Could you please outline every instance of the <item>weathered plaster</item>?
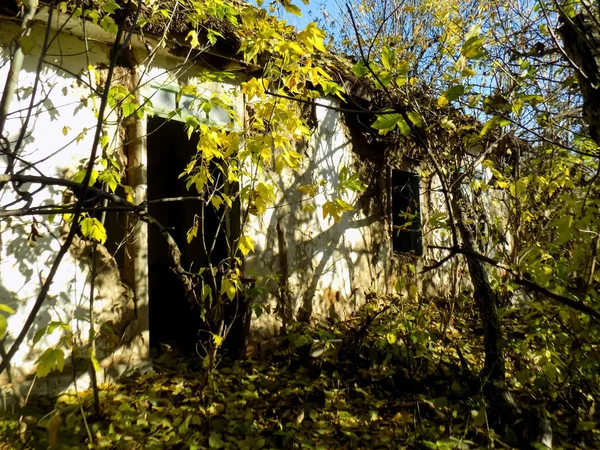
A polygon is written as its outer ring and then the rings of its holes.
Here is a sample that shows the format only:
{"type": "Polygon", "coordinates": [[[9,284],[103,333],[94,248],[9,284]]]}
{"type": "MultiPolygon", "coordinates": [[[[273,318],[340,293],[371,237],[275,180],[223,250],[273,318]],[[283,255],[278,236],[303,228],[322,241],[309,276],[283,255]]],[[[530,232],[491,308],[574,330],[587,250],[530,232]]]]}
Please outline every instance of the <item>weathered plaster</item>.
{"type": "MultiPolygon", "coordinates": [[[[93,38],[86,44],[81,38],[83,33],[73,24],[57,37],[46,59],[68,70],[64,71],[46,65],[41,73],[36,101],[44,100],[32,115],[21,156],[36,163],[36,167],[46,176],[69,177],[82,168],[89,155],[97,120],[90,101],[81,101],[89,96],[89,89],[72,74],[94,81],[94,74],[87,75],[88,63],[102,77],[111,49],[102,32],[92,26],[87,30],[93,38]]],[[[131,217],[128,227],[130,232],[124,274],[120,273],[117,263],[103,246],[98,246],[98,274],[95,281],[95,314],[99,322],[110,326],[115,334],[105,333],[101,326],[102,342],[97,346],[102,372],[98,376],[99,383],[119,376],[128,368],[145,368],[148,360],[148,310],[147,225],[131,217]]],[[[4,219],[0,224],[0,301],[15,309],[16,313],[8,318],[9,325],[5,348],[9,347],[25,321],[61,244],[65,227],[59,216],[51,222],[39,219],[35,227],[39,234],[32,242],[32,217],[4,219]]],[[[26,390],[26,380],[32,378],[37,359],[45,349],[57,345],[61,336],[60,330],[44,336],[36,345],[32,344],[33,335],[52,321],[70,325],[80,345],[86,343],[89,327],[85,319],[89,302],[91,257],[91,245],[77,238],[74,244],[63,260],[46,301],[28,337],[12,360],[14,379],[26,390]]],[[[204,82],[198,79],[199,68],[163,51],[149,59],[147,49],[137,42],[132,51],[132,64],[136,69],[117,68],[115,82],[130,86],[139,82],[138,101],[151,100],[155,105],[155,115],[165,115],[174,104],[175,92],[184,84],[196,84],[200,96],[233,94],[238,89],[238,85],[204,82]]],[[[108,151],[116,151],[119,159],[126,166],[122,180],[132,186],[135,203],[145,201],[147,157],[145,141],[145,120],[130,121],[118,131],[115,113],[108,117],[105,129],[110,139],[108,151]]],[[[10,141],[17,140],[31,100],[30,88],[34,85],[40,49],[38,44],[27,57],[19,78],[19,89],[12,103],[6,130],[10,141]]],[[[0,59],[8,61],[10,41],[21,31],[15,23],[2,21],[0,31],[0,59]]],[[[51,187],[35,194],[31,206],[63,203],[65,190],[51,187]]],[[[53,391],[64,389],[73,381],[70,374],[37,384],[37,388],[53,391]]],[[[0,192],[0,201],[6,205],[16,198],[12,189],[8,188],[0,192]]],[[[36,42],[43,42],[44,26],[36,26],[31,33],[36,42]]],[[[216,123],[224,120],[223,112],[215,109],[207,119],[216,123]]],[[[88,374],[81,374],[78,380],[79,388],[86,388],[88,381],[88,374]]],[[[9,63],[0,66],[0,80],[6,80],[9,63]]],[[[231,96],[234,109],[241,111],[241,99],[231,96]]],[[[184,109],[174,120],[184,120],[189,111],[184,109]]],[[[0,158],[0,170],[7,163],[0,158]]],[[[7,381],[3,375],[0,386],[7,381]]],[[[36,187],[24,187],[32,191],[36,187]]]]}
{"type": "MultiPolygon", "coordinates": [[[[347,317],[363,303],[367,290],[384,290],[386,265],[390,255],[390,242],[380,212],[362,209],[358,200],[360,194],[352,193],[345,198],[348,203],[357,205],[353,211],[345,213],[338,224],[331,217],[323,218],[322,205],[331,198],[331,187],[337,184],[338,175],[343,166],[353,171],[355,155],[352,147],[351,138],[339,112],[322,106],[316,106],[316,126],[308,143],[301,151],[306,152],[307,158],[297,173],[284,171],[281,175],[268,174],[278,187],[276,203],[263,215],[250,218],[248,234],[255,240],[255,252],[246,259],[245,269],[248,276],[267,281],[270,276],[280,273],[282,264],[276,228],[279,222],[287,241],[288,296],[293,317],[297,320],[323,320],[327,318],[340,319],[347,317]],[[302,185],[316,184],[325,179],[326,184],[313,199],[307,199],[297,188],[302,185]],[[303,210],[305,203],[314,206],[314,211],[303,210]]],[[[283,323],[275,315],[263,315],[253,323],[252,331],[255,336],[276,334],[283,323]]],[[[266,300],[275,310],[281,298],[276,281],[271,277],[267,284],[269,291],[266,300]]],[[[337,105],[336,101],[324,99],[318,101],[323,105],[337,105]]]]}
{"type": "MultiPolygon", "coordinates": [[[[423,257],[392,254],[389,167],[418,172],[425,171],[396,149],[382,155],[380,166],[370,168],[368,192],[349,194],[343,199],[356,207],[343,215],[339,223],[322,215],[322,206],[331,196],[342,166],[354,171],[368,167],[362,159],[367,151],[360,140],[354,138],[340,112],[326,107],[339,105],[335,99],[320,99],[314,111],[314,131],[306,143],[297,143],[297,150],[307,156],[298,171],[266,171],[262,176],[277,186],[275,204],[260,216],[250,216],[245,234],[252,238],[256,249],[245,258],[244,273],[267,289],[262,301],[272,306],[273,314],[265,314],[251,322],[253,339],[276,335],[282,325],[279,304],[284,300],[287,320],[344,320],[364,303],[368,291],[393,292],[396,278],[418,284],[421,296],[457,295],[462,276],[457,262],[445,265],[442,269],[419,277],[407,272],[406,263],[415,264],[417,271],[447,254],[440,250],[428,250],[423,257]],[[314,198],[309,199],[296,188],[319,183],[325,181],[314,198]],[[311,212],[302,207],[307,204],[315,208],[311,212]],[[285,282],[280,278],[283,272],[288,273],[285,282]]],[[[104,247],[97,247],[100,261],[96,285],[96,314],[99,321],[111,324],[116,331],[115,337],[103,334],[100,381],[114,379],[128,369],[143,367],[148,361],[148,227],[131,217],[128,226],[130,233],[123,273],[104,247]]],[[[70,74],[46,65],[40,77],[45,100],[33,116],[23,156],[34,161],[45,175],[60,177],[77,171],[89,155],[96,119],[92,109],[80,101],[90,92],[70,74]]],[[[0,222],[0,303],[6,303],[18,312],[9,318],[8,346],[20,330],[61,243],[62,225],[57,217],[53,223],[38,223],[36,227],[42,236],[30,243],[31,220],[15,218],[0,222]]],[[[68,322],[85,343],[89,325],[82,318],[89,302],[90,244],[77,239],[61,266],[47,300],[30,335],[13,360],[19,382],[31,377],[41,350],[58,344],[59,331],[44,337],[36,346],[31,345],[33,334],[52,321],[68,322]]],[[[155,115],[165,117],[175,104],[175,93],[182,85],[197,84],[199,96],[225,95],[241,118],[245,107],[237,83],[209,83],[198,79],[200,68],[162,50],[150,59],[146,47],[135,37],[130,56],[133,69],[122,69],[122,79],[140,85],[137,101],[151,100],[155,115]]],[[[110,149],[118,150],[127,168],[124,173],[138,204],[146,200],[148,155],[145,120],[133,120],[117,131],[115,116],[109,118],[110,149]]],[[[89,42],[89,61],[84,60],[85,43],[81,40],[82,31],[74,25],[58,38],[50,52],[57,55],[54,61],[75,74],[82,74],[88,63],[99,68],[108,62],[110,39],[94,28],[95,40],[89,42]]],[[[426,228],[432,214],[445,210],[443,195],[436,176],[421,177],[421,211],[425,244],[451,246],[449,231],[426,228]]],[[[6,126],[11,140],[16,139],[31,99],[26,88],[34,84],[39,45],[27,59],[20,77],[20,92],[11,109],[22,113],[12,115],[6,126]]],[[[14,24],[2,22],[0,58],[8,60],[8,43],[20,29],[14,24]]],[[[63,189],[47,189],[35,195],[33,205],[62,202],[63,189]]],[[[37,385],[51,391],[64,390],[72,382],[70,374],[37,385]]],[[[206,120],[229,127],[222,111],[214,110],[206,120]]],[[[2,205],[14,199],[11,189],[0,192],[2,205]]],[[[87,373],[78,378],[82,388],[89,382],[87,373]]],[[[33,38],[41,42],[41,28],[34,28],[33,38]]],[[[6,79],[7,64],[0,67],[0,79],[6,79]]],[[[185,120],[188,110],[173,120],[185,120]]]]}

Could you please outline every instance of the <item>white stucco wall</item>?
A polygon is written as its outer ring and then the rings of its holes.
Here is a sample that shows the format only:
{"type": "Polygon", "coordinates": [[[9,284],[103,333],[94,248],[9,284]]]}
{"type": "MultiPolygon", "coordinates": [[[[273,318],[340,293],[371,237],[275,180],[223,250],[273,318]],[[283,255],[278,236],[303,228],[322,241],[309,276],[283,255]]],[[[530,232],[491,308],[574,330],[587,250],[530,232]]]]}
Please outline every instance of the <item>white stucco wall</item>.
{"type": "MultiPolygon", "coordinates": [[[[321,99],[315,110],[316,126],[307,144],[297,149],[307,155],[298,171],[268,172],[263,175],[277,186],[275,203],[262,216],[251,216],[245,233],[253,239],[255,251],[249,254],[244,264],[245,276],[256,280],[258,286],[266,288],[263,300],[274,311],[253,321],[252,329],[255,337],[274,335],[280,330],[281,320],[275,310],[280,298],[283,238],[287,244],[288,290],[286,310],[290,319],[345,319],[362,305],[369,290],[388,292],[393,289],[392,244],[385,183],[371,190],[366,203],[359,193],[349,193],[343,200],[354,206],[354,210],[344,213],[339,223],[323,217],[322,206],[331,198],[342,166],[355,173],[357,159],[352,138],[340,112],[327,106],[338,106],[337,100],[321,99]],[[326,181],[311,200],[297,189],[301,185],[320,185],[321,180],[326,181]],[[315,208],[312,212],[302,208],[307,204],[315,208]]],[[[60,177],[74,173],[89,155],[97,120],[90,101],[84,105],[81,100],[89,96],[89,90],[71,74],[84,75],[87,67],[107,63],[110,47],[95,40],[91,41],[86,61],[84,41],[76,35],[64,34],[58,37],[50,51],[52,63],[67,68],[68,72],[46,65],[40,76],[40,90],[36,99],[46,99],[32,114],[21,157],[33,162],[45,176],[60,177]]],[[[9,320],[9,334],[5,349],[20,331],[62,242],[63,225],[60,217],[37,222],[36,229],[41,233],[34,244],[27,242],[31,232],[32,217],[0,220],[0,301],[17,311],[9,320]]],[[[49,295],[27,339],[13,359],[17,374],[23,378],[33,372],[36,359],[44,349],[56,345],[60,337],[58,330],[33,347],[32,338],[36,331],[53,321],[69,324],[84,343],[89,325],[85,319],[89,298],[89,259],[81,258],[81,252],[69,252],[62,263],[49,295]]],[[[149,59],[146,47],[133,46],[133,55],[138,64],[142,96],[153,102],[155,114],[165,116],[174,107],[174,93],[183,85],[198,85],[198,96],[224,95],[239,115],[243,117],[244,105],[236,83],[209,83],[198,79],[199,69],[166,52],[149,59]]],[[[10,141],[16,140],[31,101],[27,89],[34,85],[40,44],[27,58],[19,79],[19,93],[13,100],[6,130],[10,141]]],[[[99,287],[96,292],[96,315],[129,312],[131,298],[125,288],[117,293],[99,287]]],[[[0,59],[7,61],[9,44],[19,30],[17,24],[0,22],[0,59]]],[[[429,204],[422,203],[423,222],[444,205],[435,184],[421,187],[423,192],[430,188],[429,204]]],[[[35,194],[32,206],[62,202],[64,189],[46,189],[35,194]]],[[[147,323],[136,351],[126,354],[138,362],[147,357],[147,323]]],[[[105,368],[120,363],[119,373],[128,363],[127,358],[108,355],[101,363],[105,368]]],[[[121,146],[120,132],[109,122],[110,150],[121,146]]],[[[444,285],[444,276],[436,272],[428,278],[427,290],[444,285]]],[[[207,120],[228,127],[224,112],[214,109],[207,120]]],[[[14,198],[14,191],[9,187],[0,193],[0,205],[9,204],[14,198]]],[[[448,245],[448,234],[443,232],[426,238],[439,245],[448,245]]],[[[9,64],[0,66],[0,91],[6,78],[9,64]]],[[[119,286],[118,271],[113,262],[111,284],[119,286]]],[[[41,43],[43,29],[36,27],[32,36],[41,43]]],[[[425,261],[433,261],[442,255],[426,253],[425,261]]],[[[118,342],[117,354],[125,355],[124,345],[118,342]]],[[[147,243],[142,236],[140,245],[147,256],[147,243]]],[[[145,187],[141,185],[137,202],[142,201],[145,187]]],[[[0,157],[0,171],[4,171],[6,160],[0,157]]],[[[142,171],[147,161],[144,153],[140,162],[142,171]]],[[[147,293],[136,301],[148,303],[147,293]]],[[[174,120],[185,120],[186,111],[174,120]]]]}
{"type": "MultiPolygon", "coordinates": [[[[12,146],[17,140],[27,118],[27,113],[31,112],[20,157],[35,164],[37,170],[23,170],[25,174],[58,177],[77,171],[91,149],[96,122],[94,112],[82,104],[81,99],[89,96],[89,91],[66,72],[46,64],[39,75],[37,96],[32,99],[31,91],[36,81],[36,72],[43,30],[35,27],[32,36],[38,44],[31,54],[27,56],[19,76],[18,90],[11,103],[11,112],[6,123],[5,133],[12,146]],[[33,100],[34,108],[28,109],[33,100]]],[[[62,226],[60,216],[53,220],[36,218],[35,228],[42,234],[33,241],[28,241],[32,231],[33,217],[3,219],[0,223],[0,301],[16,310],[16,314],[9,317],[8,339],[5,344],[6,351],[20,331],[34,303],[62,242],[61,238],[62,226]]],[[[85,309],[89,299],[88,268],[68,253],[60,267],[48,294],[48,298],[26,340],[14,357],[13,364],[23,374],[31,372],[41,351],[57,344],[61,334],[58,330],[42,339],[35,347],[31,345],[33,334],[53,320],[67,324],[87,336],[87,322],[75,320],[85,309]]],[[[61,66],[73,73],[81,73],[83,44],[74,39],[61,35],[49,50],[48,62],[61,66]]],[[[10,41],[19,33],[19,27],[9,22],[2,22],[0,30],[1,61],[8,61],[10,41]]],[[[64,189],[51,187],[34,194],[31,206],[62,203],[64,189]]],[[[106,60],[106,48],[93,44],[88,54],[90,64],[94,65],[106,60]]],[[[10,186],[0,192],[0,204],[7,205],[16,199],[14,191],[10,186]]],[[[0,87],[2,91],[9,69],[9,63],[0,67],[0,87]]],[[[7,159],[0,156],[0,171],[4,172],[7,159]]],[[[39,186],[24,185],[25,190],[32,192],[39,186]]],[[[12,208],[24,207],[24,203],[15,203],[12,208]]],[[[24,168],[23,163],[16,162],[17,167],[24,168]]]]}
{"type": "MultiPolygon", "coordinates": [[[[257,279],[257,285],[264,284],[267,293],[262,300],[275,310],[280,300],[280,281],[273,281],[273,276],[280,274],[283,262],[277,227],[279,221],[287,246],[288,278],[287,282],[289,303],[286,308],[292,319],[323,320],[327,318],[342,319],[347,317],[363,304],[366,290],[385,290],[385,273],[391,250],[390,243],[381,215],[377,211],[366,213],[357,202],[360,194],[351,192],[343,199],[356,208],[352,211],[344,213],[340,222],[336,223],[331,217],[323,218],[322,208],[325,202],[332,199],[332,187],[336,185],[342,166],[354,173],[355,157],[350,136],[340,113],[325,106],[339,106],[335,100],[321,99],[315,111],[317,124],[306,148],[302,148],[307,157],[297,172],[285,171],[280,175],[272,174],[271,178],[278,186],[276,203],[263,215],[250,217],[247,234],[255,241],[256,251],[248,256],[244,267],[248,276],[257,279]],[[298,186],[318,184],[321,179],[327,183],[320,188],[315,198],[309,199],[298,190],[298,186]],[[303,210],[304,205],[313,205],[314,211],[303,210]]],[[[281,318],[274,314],[265,314],[253,323],[253,337],[276,334],[282,325],[281,318]]]]}
{"type": "MultiPolygon", "coordinates": [[[[64,33],[56,36],[45,60],[66,70],[45,63],[39,77],[34,109],[27,127],[20,157],[35,164],[37,170],[22,170],[24,174],[54,177],[69,177],[82,168],[90,154],[97,120],[93,107],[99,100],[89,101],[90,90],[73,75],[79,75],[87,79],[87,67],[106,67],[111,47],[98,42],[107,37],[90,26],[88,30],[94,36],[86,45],[75,27],[66,26],[75,34],[64,33]]],[[[63,240],[66,229],[61,217],[56,218],[25,216],[0,220],[0,304],[6,304],[17,312],[8,317],[8,335],[5,342],[6,352],[20,331],[33,306],[63,240]],[[32,222],[40,235],[31,242],[32,222]]],[[[33,335],[51,322],[59,322],[69,326],[79,344],[86,344],[89,327],[87,316],[89,302],[91,258],[84,242],[76,238],[76,245],[65,256],[55,277],[48,296],[32,328],[12,360],[15,379],[22,382],[34,372],[37,359],[45,349],[58,345],[62,335],[60,327],[33,346],[33,335]]],[[[235,84],[205,82],[197,78],[200,69],[162,51],[150,60],[144,47],[134,47],[134,58],[141,63],[138,69],[142,96],[152,101],[155,115],[166,116],[173,107],[176,91],[183,85],[197,85],[199,98],[216,94],[230,99],[233,108],[241,114],[243,104],[235,84]]],[[[27,57],[19,76],[18,90],[12,101],[4,135],[14,144],[23,128],[31,101],[31,89],[36,81],[36,72],[45,30],[43,24],[33,27],[32,37],[38,44],[27,57]]],[[[109,267],[105,272],[105,282],[95,290],[95,313],[100,321],[117,321],[120,315],[132,314],[133,304],[131,294],[118,277],[118,269],[115,262],[106,253],[103,260],[109,267]]],[[[116,340],[111,346],[118,347],[113,355],[104,354],[100,363],[105,370],[98,374],[99,381],[112,377],[148,358],[148,333],[147,324],[141,324],[141,339],[132,347],[116,340]]],[[[1,21],[0,26],[0,61],[10,61],[9,44],[21,30],[16,23],[1,21]]],[[[63,203],[64,188],[54,187],[35,193],[31,206],[63,203]]],[[[122,148],[121,135],[116,126],[116,117],[111,112],[104,130],[110,139],[107,151],[122,148]]],[[[207,119],[216,124],[226,125],[229,119],[223,110],[214,107],[207,119]]],[[[11,185],[0,191],[0,204],[5,206],[17,199],[11,185]]],[[[4,62],[0,67],[0,93],[3,92],[10,64],[4,62]]],[[[54,381],[53,391],[66,389],[73,375],[69,373],[66,380],[54,381]]],[[[121,83],[128,70],[119,69],[115,79],[121,83]]],[[[0,172],[4,173],[8,160],[0,155],[0,172]]],[[[88,383],[87,374],[80,376],[80,389],[88,383]]],[[[185,110],[172,120],[183,120],[190,112],[185,110]]],[[[25,185],[20,188],[32,192],[38,187],[25,185]]],[[[137,306],[147,302],[147,298],[137,298],[137,306]]],[[[142,247],[147,246],[146,237],[141,235],[142,247]]],[[[7,208],[20,208],[24,203],[17,203],[7,208]]],[[[2,375],[0,385],[6,382],[6,375],[2,375]]],[[[187,105],[185,96],[179,106],[187,105]]],[[[143,185],[138,194],[144,195],[143,185]]]]}

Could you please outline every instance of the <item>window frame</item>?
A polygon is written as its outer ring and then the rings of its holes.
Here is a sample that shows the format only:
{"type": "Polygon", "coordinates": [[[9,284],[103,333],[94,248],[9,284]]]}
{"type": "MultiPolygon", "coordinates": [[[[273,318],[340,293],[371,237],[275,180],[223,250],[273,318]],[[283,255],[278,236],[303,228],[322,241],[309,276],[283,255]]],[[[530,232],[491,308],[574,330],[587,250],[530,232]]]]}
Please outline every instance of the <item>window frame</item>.
{"type": "Polygon", "coordinates": [[[424,251],[423,246],[423,239],[421,215],[421,197],[420,193],[421,189],[421,180],[418,173],[402,168],[390,168],[388,176],[389,184],[389,209],[392,249],[394,254],[402,254],[411,253],[421,257],[424,251]],[[405,212],[412,203],[416,209],[415,216],[411,221],[407,218],[399,217],[403,210],[405,212]],[[394,196],[402,195],[407,189],[409,194],[405,196],[402,202],[394,201],[394,196]],[[399,230],[398,227],[406,226],[407,222],[412,222],[405,230],[399,230]],[[400,192],[396,192],[399,188],[400,192]]]}

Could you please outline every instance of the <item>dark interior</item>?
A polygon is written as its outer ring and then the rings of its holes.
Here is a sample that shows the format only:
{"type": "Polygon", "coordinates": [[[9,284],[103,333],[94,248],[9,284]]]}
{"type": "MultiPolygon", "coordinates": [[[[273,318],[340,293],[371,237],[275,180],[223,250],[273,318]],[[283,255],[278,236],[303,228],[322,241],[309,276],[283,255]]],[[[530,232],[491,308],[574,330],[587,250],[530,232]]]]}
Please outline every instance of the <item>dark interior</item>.
{"type": "Polygon", "coordinates": [[[406,171],[394,170],[391,178],[392,191],[393,241],[393,250],[396,252],[414,252],[419,255],[423,255],[423,249],[420,216],[419,185],[420,181],[418,175],[406,171]],[[405,225],[410,222],[410,225],[405,225]]]}
{"type": "MultiPolygon", "coordinates": [[[[185,186],[187,177],[178,178],[196,153],[197,139],[193,138],[189,140],[183,123],[151,117],[148,121],[148,188],[149,214],[169,230],[182,252],[181,264],[186,271],[198,273],[199,268],[207,266],[207,258],[199,232],[198,237],[187,244],[187,233],[201,213],[201,202],[195,200],[152,203],[153,200],[198,195],[193,187],[188,191],[185,186]]],[[[168,246],[165,240],[155,228],[149,227],[148,258],[149,263],[150,345],[155,347],[163,342],[184,352],[195,352],[200,330],[205,328],[200,317],[200,311],[197,305],[193,305],[186,299],[181,282],[171,269],[168,246]]],[[[219,218],[216,211],[210,206],[205,208],[204,232],[208,249],[217,233],[219,218]]],[[[224,226],[222,226],[212,254],[212,261],[216,264],[227,257],[227,250],[224,234],[224,226]]]]}

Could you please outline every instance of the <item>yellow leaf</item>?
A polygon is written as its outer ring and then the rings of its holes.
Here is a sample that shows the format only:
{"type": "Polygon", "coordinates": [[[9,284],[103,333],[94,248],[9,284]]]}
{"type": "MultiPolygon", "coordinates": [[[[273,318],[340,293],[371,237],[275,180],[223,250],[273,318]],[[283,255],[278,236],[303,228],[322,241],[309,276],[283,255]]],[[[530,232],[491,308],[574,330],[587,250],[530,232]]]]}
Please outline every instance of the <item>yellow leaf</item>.
{"type": "Polygon", "coordinates": [[[215,194],[215,195],[212,196],[211,201],[212,205],[216,208],[218,211],[223,202],[223,199],[219,196],[215,194]]]}
{"type": "Polygon", "coordinates": [[[316,186],[312,185],[303,185],[296,188],[302,193],[311,197],[314,197],[316,194],[316,186]]]}
{"type": "Polygon", "coordinates": [[[0,304],[0,311],[10,314],[15,314],[15,310],[7,305],[5,304],[0,304]]]}
{"type": "Polygon", "coordinates": [[[448,99],[447,98],[443,93],[438,99],[437,103],[437,107],[442,108],[448,105],[449,103],[448,99]]]}
{"type": "Polygon", "coordinates": [[[336,202],[339,206],[338,210],[339,209],[342,211],[352,211],[353,209],[353,207],[342,199],[337,198],[336,201],[336,202]]]}
{"type": "Polygon", "coordinates": [[[418,290],[416,285],[415,284],[411,284],[409,287],[409,294],[411,298],[416,299],[418,296],[418,290]]]}
{"type": "Polygon", "coordinates": [[[221,196],[228,208],[232,208],[233,202],[233,201],[231,198],[231,197],[224,193],[222,193],[221,196]]]}
{"type": "Polygon", "coordinates": [[[470,67],[466,67],[461,73],[461,77],[465,78],[470,77],[475,75],[477,73],[470,67]]]}
{"type": "Polygon", "coordinates": [[[222,344],[224,340],[224,337],[216,334],[212,333],[213,340],[216,347],[219,348],[222,344]]]}
{"type": "Polygon", "coordinates": [[[236,294],[236,289],[235,284],[232,283],[229,278],[224,278],[222,281],[221,290],[221,294],[225,293],[226,295],[229,299],[231,301],[233,300],[236,294]]]}
{"type": "Polygon", "coordinates": [[[47,427],[47,433],[49,448],[52,449],[58,448],[59,442],[59,432],[62,421],[60,411],[57,410],[55,414],[49,419],[47,427]]]}
{"type": "Polygon", "coordinates": [[[324,31],[319,28],[315,22],[310,22],[306,27],[298,36],[301,41],[306,45],[309,50],[313,50],[313,47],[322,52],[326,51],[323,41],[325,35],[324,31]]]}
{"type": "Polygon", "coordinates": [[[196,31],[195,30],[191,30],[186,37],[186,40],[190,39],[190,44],[191,48],[196,48],[200,46],[200,43],[198,39],[198,35],[196,31]]]}
{"type": "Polygon", "coordinates": [[[239,242],[239,248],[243,255],[246,256],[250,251],[254,251],[254,246],[253,242],[251,238],[247,236],[241,236],[239,242]]]}
{"type": "Polygon", "coordinates": [[[242,92],[248,97],[248,101],[252,101],[254,97],[263,98],[265,94],[265,88],[269,86],[264,80],[255,78],[254,78],[242,84],[242,92]]]}
{"type": "Polygon", "coordinates": [[[302,17],[302,13],[300,9],[296,6],[291,3],[284,1],[283,6],[287,13],[293,14],[299,17],[302,17]]]}
{"type": "Polygon", "coordinates": [[[89,351],[89,356],[93,367],[96,372],[99,372],[101,369],[98,361],[96,356],[94,348],[90,346],[89,351]]]}
{"type": "Polygon", "coordinates": [[[387,332],[386,338],[389,344],[392,345],[396,342],[396,334],[393,332],[389,332],[388,334],[387,332]]]}
{"type": "Polygon", "coordinates": [[[8,322],[6,318],[4,316],[0,315],[0,340],[4,338],[6,334],[8,326],[8,322]]]}
{"type": "Polygon", "coordinates": [[[187,242],[188,244],[192,242],[193,239],[197,237],[198,227],[199,226],[195,225],[189,229],[187,233],[187,242]]]}
{"type": "Polygon", "coordinates": [[[422,127],[423,125],[423,120],[421,115],[417,112],[413,111],[409,111],[407,114],[410,120],[414,125],[418,127],[422,127]]]}
{"type": "MultiPolygon", "coordinates": [[[[78,172],[73,176],[72,181],[76,183],[82,183],[85,177],[86,171],[87,170],[82,170],[78,172]]],[[[97,170],[92,170],[91,173],[90,180],[88,184],[88,186],[94,185],[97,180],[99,173],[97,170]]]]}
{"type": "Polygon", "coordinates": [[[90,217],[86,217],[82,219],[80,224],[80,228],[83,235],[87,238],[95,240],[103,244],[106,242],[107,236],[106,230],[104,226],[98,219],[90,217]]]}

